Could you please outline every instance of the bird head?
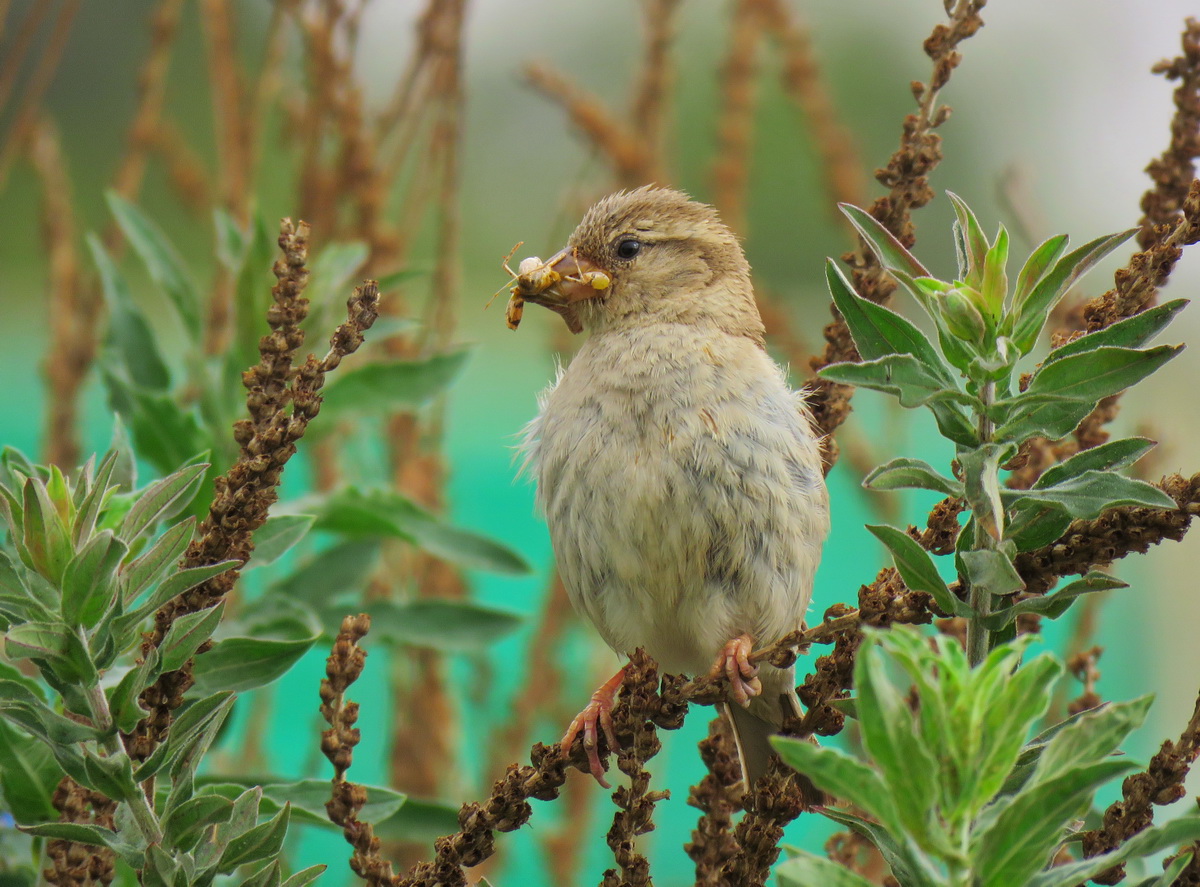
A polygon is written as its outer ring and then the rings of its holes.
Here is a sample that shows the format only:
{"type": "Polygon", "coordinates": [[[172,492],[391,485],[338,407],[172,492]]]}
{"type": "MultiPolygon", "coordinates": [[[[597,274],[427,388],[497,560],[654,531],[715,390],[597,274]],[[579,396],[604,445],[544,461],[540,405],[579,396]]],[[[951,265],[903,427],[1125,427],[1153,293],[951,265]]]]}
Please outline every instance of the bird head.
{"type": "Polygon", "coordinates": [[[692,200],[683,192],[649,186],[604,197],[587,211],[563,250],[518,279],[517,292],[525,299],[560,313],[573,332],[605,330],[659,323],[692,323],[763,342],[763,325],[753,297],[749,266],[737,237],[722,223],[713,207],[692,200]]]}

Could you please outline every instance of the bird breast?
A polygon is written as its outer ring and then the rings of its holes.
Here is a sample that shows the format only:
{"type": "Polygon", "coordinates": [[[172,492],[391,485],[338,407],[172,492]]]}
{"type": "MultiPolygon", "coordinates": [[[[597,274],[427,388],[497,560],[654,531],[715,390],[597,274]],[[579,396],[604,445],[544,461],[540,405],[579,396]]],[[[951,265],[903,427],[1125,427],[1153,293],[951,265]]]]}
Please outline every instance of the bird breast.
{"type": "Polygon", "coordinates": [[[537,480],[539,504],[546,514],[557,564],[570,597],[616,652],[629,653],[641,645],[669,671],[704,671],[727,640],[746,631],[765,644],[800,626],[811,595],[812,579],[828,529],[828,506],[817,447],[801,397],[787,387],[782,371],[752,340],[682,324],[657,324],[593,335],[542,398],[540,415],[529,425],[525,446],[537,480]]]}

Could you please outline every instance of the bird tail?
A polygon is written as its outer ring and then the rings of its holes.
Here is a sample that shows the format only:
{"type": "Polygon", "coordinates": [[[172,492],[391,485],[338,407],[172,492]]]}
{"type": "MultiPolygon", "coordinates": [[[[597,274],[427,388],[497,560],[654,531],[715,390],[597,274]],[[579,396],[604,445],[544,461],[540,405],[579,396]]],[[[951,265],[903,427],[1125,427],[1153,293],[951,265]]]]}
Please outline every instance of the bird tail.
{"type": "MultiPolygon", "coordinates": [[[[779,733],[779,727],[782,722],[782,707],[787,706],[787,714],[798,716],[802,713],[798,699],[793,691],[780,694],[780,704],[769,708],[757,704],[762,697],[753,700],[749,709],[730,702],[723,702],[720,707],[731,727],[738,753],[746,789],[751,790],[762,776],[766,774],[771,757],[777,755],[769,741],[770,737],[779,733]]],[[[826,797],[804,775],[798,775],[802,795],[806,808],[826,803],[826,797]]]]}

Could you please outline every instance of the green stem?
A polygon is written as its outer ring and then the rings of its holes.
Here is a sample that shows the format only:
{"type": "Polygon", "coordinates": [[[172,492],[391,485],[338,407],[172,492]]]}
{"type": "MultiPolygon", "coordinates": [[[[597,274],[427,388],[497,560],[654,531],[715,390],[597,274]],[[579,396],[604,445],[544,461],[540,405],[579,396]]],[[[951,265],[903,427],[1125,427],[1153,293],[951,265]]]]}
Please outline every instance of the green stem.
{"type": "MultiPolygon", "coordinates": [[[[984,620],[991,612],[991,595],[989,590],[972,584],[969,588],[968,602],[975,614],[967,621],[966,651],[969,663],[974,667],[983,662],[989,651],[992,633],[984,626],[984,620]]],[[[978,418],[978,432],[981,444],[991,443],[995,425],[988,415],[988,410],[995,400],[995,382],[988,381],[981,386],[980,397],[984,406],[978,418]]],[[[975,537],[972,544],[975,550],[995,547],[999,540],[993,539],[977,516],[975,523],[975,537]]],[[[1002,526],[998,532],[1004,532],[1002,526]]]]}
{"type": "MultiPolygon", "coordinates": [[[[114,729],[114,722],[104,690],[97,683],[86,687],[86,693],[94,725],[104,736],[102,746],[109,756],[127,754],[114,729]]],[[[148,844],[161,844],[164,837],[155,813],[140,787],[127,801],[136,824],[148,844]]]]}

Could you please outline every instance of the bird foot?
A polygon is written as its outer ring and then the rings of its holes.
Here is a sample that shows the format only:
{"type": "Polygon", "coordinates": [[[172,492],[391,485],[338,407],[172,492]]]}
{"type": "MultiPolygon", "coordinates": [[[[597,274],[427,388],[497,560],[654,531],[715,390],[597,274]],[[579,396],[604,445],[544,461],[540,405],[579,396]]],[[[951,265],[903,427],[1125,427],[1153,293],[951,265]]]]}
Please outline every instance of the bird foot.
{"type": "Polygon", "coordinates": [[[743,707],[747,707],[752,697],[762,694],[762,685],[758,675],[758,666],[750,662],[749,656],[753,649],[753,639],[747,634],[743,634],[726,643],[710,671],[710,676],[717,677],[723,674],[728,678],[732,699],[743,707]]]}
{"type": "Polygon", "coordinates": [[[594,692],[588,705],[573,719],[560,743],[563,753],[568,754],[575,739],[582,730],[584,747],[587,753],[590,773],[603,788],[607,789],[611,787],[605,778],[605,771],[598,752],[598,736],[602,730],[610,752],[618,748],[611,714],[615,701],[615,696],[624,679],[625,671],[624,667],[594,692]]]}

